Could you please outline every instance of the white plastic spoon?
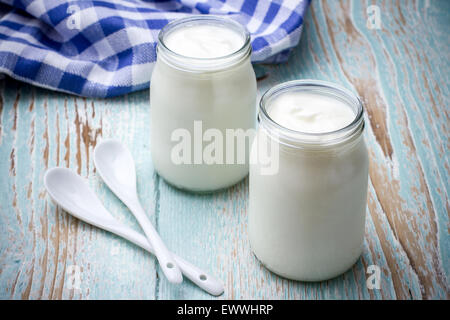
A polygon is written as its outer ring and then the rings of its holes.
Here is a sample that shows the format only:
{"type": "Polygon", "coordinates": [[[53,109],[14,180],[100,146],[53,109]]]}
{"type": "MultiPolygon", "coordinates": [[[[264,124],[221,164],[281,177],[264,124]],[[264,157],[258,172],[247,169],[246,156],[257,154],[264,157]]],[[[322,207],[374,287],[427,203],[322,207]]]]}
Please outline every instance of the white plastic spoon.
{"type": "Polygon", "coordinates": [[[141,205],[137,194],[136,183],[136,174],[134,160],[129,150],[118,141],[112,140],[105,140],[96,146],[94,153],[94,159],[95,167],[105,183],[113,192],[130,210],[134,215],[139,223],[152,246],[154,250],[163,272],[171,283],[182,283],[182,277],[181,272],[170,252],[166,247],[159,235],[148,218],[141,205]]]}
{"type": "MultiPolygon", "coordinates": [[[[132,242],[153,254],[154,250],[147,238],[134,230],[122,224],[109,213],[104,207],[98,198],[83,179],[78,175],[70,170],[65,168],[52,168],[47,171],[44,177],[44,184],[50,197],[67,212],[79,219],[120,236],[132,242]]],[[[174,259],[182,271],[184,275],[201,288],[212,295],[216,296],[222,294],[224,290],[223,286],[220,281],[200,269],[172,253],[174,259]]]]}

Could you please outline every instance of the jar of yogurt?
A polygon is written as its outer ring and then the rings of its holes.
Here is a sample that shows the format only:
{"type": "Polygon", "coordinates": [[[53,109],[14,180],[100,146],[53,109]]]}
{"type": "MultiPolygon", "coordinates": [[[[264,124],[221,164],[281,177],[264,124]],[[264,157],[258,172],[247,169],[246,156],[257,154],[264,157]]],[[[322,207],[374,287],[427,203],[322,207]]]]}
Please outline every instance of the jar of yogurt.
{"type": "Polygon", "coordinates": [[[368,154],[363,137],[364,121],[362,103],[356,95],[344,88],[328,82],[307,80],[287,82],[272,88],[261,99],[259,117],[260,123],[256,139],[252,147],[252,159],[262,142],[276,146],[278,163],[276,172],[265,174],[259,162],[251,163],[249,182],[249,236],[253,251],[259,260],[270,270],[286,278],[305,281],[320,281],[335,277],[349,269],[358,259],[362,251],[365,228],[365,216],[368,181],[368,154]]]}
{"type": "Polygon", "coordinates": [[[251,50],[250,35],[242,25],[227,18],[205,15],[180,19],[170,23],[162,29],[158,37],[157,60],[152,76],[150,88],[151,130],[151,153],[155,169],[166,181],[177,187],[198,192],[206,192],[224,188],[235,184],[248,174],[248,157],[250,146],[250,137],[246,138],[245,146],[239,162],[239,155],[234,153],[239,142],[231,139],[231,134],[227,135],[227,129],[233,131],[254,129],[256,122],[256,78],[250,60],[251,50]]]}

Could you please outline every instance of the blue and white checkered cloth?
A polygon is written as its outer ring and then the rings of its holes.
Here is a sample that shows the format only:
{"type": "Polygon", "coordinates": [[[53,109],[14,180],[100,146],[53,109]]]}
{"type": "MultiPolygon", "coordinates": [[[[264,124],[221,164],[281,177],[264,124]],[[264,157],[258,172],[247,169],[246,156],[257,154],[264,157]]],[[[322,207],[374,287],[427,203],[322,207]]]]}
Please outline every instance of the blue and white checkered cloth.
{"type": "Polygon", "coordinates": [[[156,41],[159,30],[172,20],[194,14],[205,14],[226,15],[246,26],[252,36],[253,62],[279,63],[286,60],[291,49],[298,44],[303,24],[303,17],[311,0],[180,0],[176,1],[170,0],[147,1],[137,0],[83,0],[73,1],[51,0],[0,0],[0,72],[19,80],[54,90],[66,92],[88,97],[111,97],[143,89],[149,86],[151,72],[156,59],[156,41]]]}

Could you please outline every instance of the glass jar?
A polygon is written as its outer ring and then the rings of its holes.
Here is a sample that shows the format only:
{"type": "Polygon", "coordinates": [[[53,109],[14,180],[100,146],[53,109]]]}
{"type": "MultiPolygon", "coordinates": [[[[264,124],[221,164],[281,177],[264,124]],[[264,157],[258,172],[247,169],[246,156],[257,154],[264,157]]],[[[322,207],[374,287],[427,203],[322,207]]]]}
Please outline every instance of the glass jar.
{"type": "Polygon", "coordinates": [[[362,252],[365,229],[365,216],[368,181],[368,154],[363,137],[364,121],[362,103],[357,96],[345,88],[323,81],[306,80],[287,82],[269,89],[261,99],[259,117],[260,125],[251,152],[251,159],[264,144],[272,144],[271,148],[278,151],[277,157],[270,157],[277,162],[277,172],[264,173],[261,161],[251,161],[249,183],[249,234],[252,250],[260,261],[270,270],[286,278],[305,281],[319,281],[332,278],[346,271],[356,262],[362,252]],[[348,125],[336,131],[319,133],[306,133],[285,128],[274,121],[268,114],[271,103],[278,95],[294,91],[300,91],[322,95],[344,102],[354,113],[354,120],[348,125]]]}
{"type": "Polygon", "coordinates": [[[248,157],[250,142],[246,143],[244,161],[239,161],[237,156],[231,162],[231,156],[227,157],[227,148],[233,141],[226,140],[226,130],[243,130],[254,129],[256,124],[256,78],[250,61],[251,51],[250,35],[242,25],[227,18],[203,15],[180,19],[170,23],[162,29],[158,37],[157,60],[152,76],[150,90],[151,122],[151,151],[153,163],[156,170],[166,181],[179,188],[200,192],[206,192],[228,187],[243,179],[248,173],[248,157]],[[165,39],[171,32],[196,25],[210,25],[235,31],[243,37],[242,46],[236,51],[228,55],[211,58],[198,58],[181,54],[173,51],[166,46],[165,39]],[[214,142],[212,136],[217,139],[222,138],[222,147],[218,141],[212,159],[206,159],[207,146],[214,142]]]}

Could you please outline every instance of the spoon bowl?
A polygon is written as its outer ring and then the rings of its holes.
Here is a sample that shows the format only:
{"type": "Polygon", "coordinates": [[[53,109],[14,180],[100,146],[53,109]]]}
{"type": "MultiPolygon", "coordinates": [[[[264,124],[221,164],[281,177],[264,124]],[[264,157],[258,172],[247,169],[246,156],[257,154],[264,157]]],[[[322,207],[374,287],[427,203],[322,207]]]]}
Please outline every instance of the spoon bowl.
{"type": "Polygon", "coordinates": [[[69,212],[76,217],[93,224],[98,221],[108,222],[114,220],[113,216],[106,210],[96,195],[88,187],[83,178],[66,168],[52,168],[45,173],[44,180],[44,184],[52,200],[59,204],[64,210],[69,212]]]}
{"type": "Polygon", "coordinates": [[[132,156],[128,149],[124,147],[121,143],[115,140],[103,140],[95,149],[94,159],[96,167],[104,173],[101,174],[102,178],[111,190],[118,196],[127,191],[127,198],[135,195],[137,191],[136,188],[136,175],[135,164],[132,156]]]}

